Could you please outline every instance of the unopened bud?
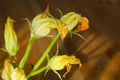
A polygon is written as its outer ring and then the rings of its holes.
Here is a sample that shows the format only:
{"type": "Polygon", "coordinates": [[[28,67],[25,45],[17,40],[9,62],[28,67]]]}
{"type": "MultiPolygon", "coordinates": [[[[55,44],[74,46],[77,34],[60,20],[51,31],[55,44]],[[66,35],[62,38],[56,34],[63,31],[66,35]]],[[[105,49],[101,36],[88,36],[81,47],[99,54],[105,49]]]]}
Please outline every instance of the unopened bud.
{"type": "Polygon", "coordinates": [[[51,18],[42,18],[37,20],[33,22],[32,21],[31,30],[31,36],[33,36],[37,38],[44,37],[48,35],[50,33],[51,29],[55,28],[55,23],[56,25],[55,19],[51,18]]]}
{"type": "Polygon", "coordinates": [[[11,56],[15,56],[17,52],[19,47],[17,39],[16,33],[14,29],[13,24],[14,20],[9,17],[8,16],[7,21],[5,25],[4,38],[5,36],[5,48],[9,54],[11,56]]]}

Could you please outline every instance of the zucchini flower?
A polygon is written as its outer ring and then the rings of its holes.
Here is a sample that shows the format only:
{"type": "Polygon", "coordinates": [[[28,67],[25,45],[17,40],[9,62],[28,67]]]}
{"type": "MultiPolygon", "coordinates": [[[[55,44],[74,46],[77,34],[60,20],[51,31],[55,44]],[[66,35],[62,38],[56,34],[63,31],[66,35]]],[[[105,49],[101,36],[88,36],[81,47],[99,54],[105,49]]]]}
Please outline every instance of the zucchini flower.
{"type": "Polygon", "coordinates": [[[81,15],[74,12],[70,12],[66,14],[61,17],[60,20],[66,24],[68,28],[68,30],[73,30],[77,25],[77,29],[75,29],[76,32],[85,30],[89,28],[88,22],[89,23],[87,18],[86,17],[82,17],[81,15]]]}
{"type": "Polygon", "coordinates": [[[4,68],[2,72],[2,79],[5,80],[11,80],[11,75],[14,70],[14,68],[10,62],[10,60],[8,59],[6,60],[5,60],[4,64],[4,68]]]}
{"type": "Polygon", "coordinates": [[[31,29],[31,36],[34,36],[38,38],[47,36],[51,30],[51,29],[55,28],[55,23],[56,25],[55,20],[51,14],[49,12],[49,7],[47,7],[47,8],[43,13],[36,16],[33,20],[31,24],[30,31],[31,29]]]}
{"type": "Polygon", "coordinates": [[[56,24],[55,26],[56,22],[55,19],[47,17],[48,18],[42,18],[32,22],[31,29],[31,36],[33,36],[37,38],[45,37],[46,36],[50,33],[51,29],[55,28],[56,24]]]}
{"type": "Polygon", "coordinates": [[[28,44],[28,46],[24,55],[22,58],[21,62],[20,60],[19,68],[23,69],[26,62],[28,58],[30,51],[32,47],[33,42],[38,38],[39,38],[43,37],[48,36],[49,32],[50,33],[53,28],[55,28],[56,24],[56,19],[52,17],[51,16],[49,12],[48,7],[47,10],[41,14],[37,15],[33,20],[31,24],[30,22],[27,18],[27,20],[30,26],[30,32],[31,30],[30,38],[28,44]]]}
{"type": "Polygon", "coordinates": [[[55,26],[55,20],[51,18],[47,17],[49,18],[43,18],[36,20],[33,24],[32,22],[31,29],[31,33],[30,38],[28,44],[28,46],[23,57],[22,58],[19,64],[19,68],[23,69],[27,60],[30,53],[30,51],[32,47],[33,42],[38,38],[44,37],[48,35],[51,31],[51,28],[52,30],[55,26]]]}
{"type": "Polygon", "coordinates": [[[51,69],[52,71],[53,69],[54,73],[56,73],[59,77],[61,80],[62,80],[61,76],[60,75],[57,71],[57,70],[61,70],[65,68],[65,66],[67,71],[66,71],[63,76],[64,78],[66,74],[70,71],[72,63],[73,64],[79,64],[79,69],[81,66],[81,64],[79,59],[72,55],[73,56],[62,55],[58,55],[60,56],[53,56],[48,62],[47,66],[49,67],[47,71],[51,69]]]}
{"type": "Polygon", "coordinates": [[[16,33],[14,29],[13,24],[14,20],[9,17],[8,16],[7,21],[5,25],[4,37],[5,39],[5,48],[9,54],[11,56],[15,56],[17,51],[18,51],[19,46],[18,43],[16,33]]]}
{"type": "Polygon", "coordinates": [[[83,31],[89,28],[88,22],[89,23],[87,18],[85,17],[80,17],[82,16],[74,12],[70,12],[66,14],[61,17],[60,20],[61,21],[64,23],[67,28],[66,31],[64,30],[61,31],[63,32],[67,32],[64,34],[63,40],[64,38],[69,31],[71,34],[74,34],[80,37],[85,40],[85,38],[81,35],[76,32],[83,31]],[[78,26],[77,27],[77,28],[74,27],[78,26]],[[74,30],[74,31],[71,30],[75,29],[74,30]]]}
{"type": "Polygon", "coordinates": [[[27,80],[27,78],[24,72],[24,70],[17,68],[16,67],[11,75],[11,80],[27,80]]]}
{"type": "Polygon", "coordinates": [[[4,68],[2,72],[2,79],[5,80],[27,80],[27,79],[23,70],[17,68],[13,68],[15,67],[13,66],[11,61],[9,60],[11,59],[7,59],[6,61],[5,59],[4,68]]]}

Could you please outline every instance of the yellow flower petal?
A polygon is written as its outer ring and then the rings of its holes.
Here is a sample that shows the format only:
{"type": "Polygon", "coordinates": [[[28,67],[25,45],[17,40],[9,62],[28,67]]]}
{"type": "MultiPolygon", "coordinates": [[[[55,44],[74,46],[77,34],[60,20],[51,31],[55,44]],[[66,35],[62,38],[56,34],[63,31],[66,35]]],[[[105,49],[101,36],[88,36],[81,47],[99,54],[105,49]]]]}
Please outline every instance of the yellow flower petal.
{"type": "Polygon", "coordinates": [[[61,70],[65,68],[66,66],[66,70],[67,70],[65,74],[63,76],[64,78],[66,74],[70,71],[72,63],[73,64],[78,64],[80,68],[81,66],[80,59],[79,59],[72,55],[73,56],[62,55],[58,55],[60,56],[54,56],[50,59],[48,63],[48,67],[54,71],[59,70],[61,70]]]}
{"type": "Polygon", "coordinates": [[[4,68],[2,72],[2,79],[5,80],[11,80],[11,75],[14,70],[14,68],[10,62],[10,60],[8,59],[6,60],[5,60],[4,64],[4,68]]]}
{"type": "Polygon", "coordinates": [[[17,68],[15,68],[11,75],[11,80],[27,80],[27,78],[24,72],[25,71],[17,68]]]}

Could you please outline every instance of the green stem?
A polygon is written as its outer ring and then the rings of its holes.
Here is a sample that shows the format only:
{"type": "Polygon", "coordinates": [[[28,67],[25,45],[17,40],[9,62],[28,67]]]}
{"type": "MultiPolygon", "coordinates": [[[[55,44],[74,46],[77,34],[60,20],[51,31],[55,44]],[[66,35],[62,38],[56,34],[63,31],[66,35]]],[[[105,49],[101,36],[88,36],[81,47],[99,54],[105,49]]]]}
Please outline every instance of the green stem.
{"type": "Polygon", "coordinates": [[[45,66],[35,71],[30,73],[30,74],[27,75],[27,79],[29,79],[29,78],[38,74],[44,71],[49,67],[47,66],[45,66]]]}
{"type": "Polygon", "coordinates": [[[41,57],[38,61],[33,68],[30,73],[34,71],[39,67],[46,57],[52,48],[55,43],[58,39],[60,35],[60,33],[57,33],[57,34],[53,39],[45,51],[41,57]]]}
{"type": "Polygon", "coordinates": [[[23,69],[28,58],[30,51],[32,47],[33,43],[36,39],[35,37],[30,37],[27,47],[27,48],[24,55],[21,60],[19,64],[19,68],[22,69],[23,69]]]}

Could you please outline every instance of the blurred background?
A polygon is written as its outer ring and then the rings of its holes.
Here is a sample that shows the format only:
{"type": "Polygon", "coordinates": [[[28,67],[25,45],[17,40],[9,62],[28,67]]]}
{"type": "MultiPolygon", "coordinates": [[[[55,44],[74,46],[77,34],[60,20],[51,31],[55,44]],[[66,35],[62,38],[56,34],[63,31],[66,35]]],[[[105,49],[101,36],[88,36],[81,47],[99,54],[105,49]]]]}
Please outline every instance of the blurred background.
{"type": "MultiPolygon", "coordinates": [[[[30,19],[31,20],[38,14],[44,11],[45,10],[47,5],[51,6],[50,7],[50,11],[55,17],[59,18],[59,12],[56,10],[58,9],[62,10],[63,14],[72,11],[79,13],[83,16],[87,17],[89,19],[89,23],[90,27],[88,30],[82,32],[78,32],[86,38],[86,40],[83,40],[77,36],[74,35],[71,39],[69,35],[68,34],[64,42],[59,41],[60,45],[60,54],[66,54],[70,55],[74,54],[75,56],[81,60],[82,65],[81,69],[78,69],[78,66],[74,65],[73,64],[72,69],[69,74],[66,75],[66,78],[63,78],[63,80],[120,80],[120,0],[0,0],[0,48],[4,48],[4,27],[6,20],[8,16],[16,20],[15,24],[15,28],[20,44],[20,49],[17,54],[18,60],[19,61],[23,55],[24,52],[26,48],[27,42],[29,38],[29,32],[28,25],[25,20],[21,20],[26,17],[30,19]]],[[[33,66],[42,54],[52,39],[46,37],[36,40],[31,51],[27,64],[26,69],[31,69],[31,63],[33,66]]],[[[51,71],[50,70],[46,76],[45,77],[44,73],[38,75],[32,78],[31,80],[59,80],[59,78],[51,71]]],[[[6,52],[0,51],[0,67],[2,67],[4,61],[8,56],[6,52]]],[[[54,46],[50,53],[51,57],[55,52],[56,50],[56,46],[54,46]]],[[[66,71],[64,70],[60,71],[61,75],[66,71]]],[[[52,31],[51,34],[55,34],[55,31],[52,31]]],[[[46,62],[42,64],[46,64],[46,62]]]]}

